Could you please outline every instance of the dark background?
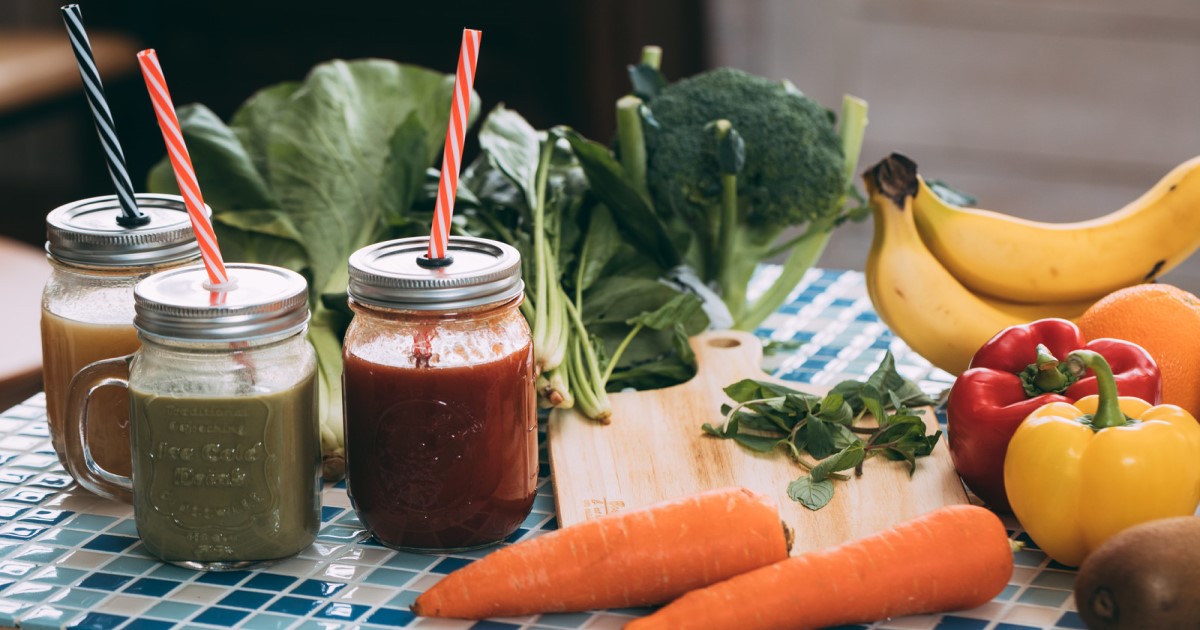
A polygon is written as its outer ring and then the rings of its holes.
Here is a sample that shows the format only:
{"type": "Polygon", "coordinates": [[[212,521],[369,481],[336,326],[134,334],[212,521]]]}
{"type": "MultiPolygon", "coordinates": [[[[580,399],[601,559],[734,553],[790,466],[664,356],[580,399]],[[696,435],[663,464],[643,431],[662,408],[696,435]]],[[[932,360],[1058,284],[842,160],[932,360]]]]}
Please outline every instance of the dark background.
{"type": "MultiPolygon", "coordinates": [[[[83,0],[79,2],[88,30],[119,30],[156,49],[176,105],[202,101],[225,120],[255,90],[280,81],[301,79],[314,64],[336,58],[382,57],[453,73],[464,26],[483,30],[475,87],[484,112],[500,102],[520,112],[538,128],[565,123],[604,143],[614,134],[613,101],[629,91],[626,66],[637,61],[642,45],[657,44],[664,48],[663,72],[672,79],[707,68],[704,4],[699,0],[593,0],[506,2],[494,0],[415,2],[205,0],[193,2],[158,0],[83,0]]],[[[0,233],[39,245],[44,239],[44,214],[63,202],[113,192],[82,92],[0,117],[0,191],[6,211],[0,223],[0,233]]],[[[141,76],[103,77],[135,188],[144,189],[145,172],[164,155],[161,137],[141,76]]],[[[0,28],[61,31],[63,48],[69,46],[55,0],[6,0],[0,11],[0,28]]]]}

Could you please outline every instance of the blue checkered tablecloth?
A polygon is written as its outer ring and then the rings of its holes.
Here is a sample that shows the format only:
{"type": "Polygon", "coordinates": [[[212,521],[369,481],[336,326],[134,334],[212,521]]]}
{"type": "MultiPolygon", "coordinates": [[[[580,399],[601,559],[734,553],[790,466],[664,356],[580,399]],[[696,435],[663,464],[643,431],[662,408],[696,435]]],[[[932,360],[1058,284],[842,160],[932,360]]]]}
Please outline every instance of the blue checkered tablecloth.
{"type": "MultiPolygon", "coordinates": [[[[470,622],[417,618],[407,609],[415,597],[448,573],[486,554],[488,550],[447,555],[415,555],[387,550],[367,536],[350,507],[343,483],[326,487],[319,540],[298,556],[258,571],[200,573],[157,562],[139,543],[130,506],[100,499],[77,487],[59,466],[48,439],[43,398],[39,395],[0,414],[0,624],[30,629],[71,627],[161,630],[193,628],[318,629],[348,628],[615,629],[646,610],[613,610],[470,622]]],[[[860,272],[811,270],[786,304],[756,332],[766,340],[801,343],[798,347],[767,357],[769,370],[783,379],[822,384],[868,375],[889,348],[895,354],[900,370],[934,396],[950,386],[952,377],[933,368],[892,335],[873,313],[860,272]]],[[[889,620],[869,627],[905,629],[1007,629],[1049,627],[1083,628],[1072,601],[1073,571],[1049,561],[1008,518],[1011,535],[1031,545],[1016,555],[1016,567],[1008,587],[992,602],[974,610],[889,620]]],[[[544,454],[534,510],[508,542],[527,539],[557,528],[552,485],[544,454]]],[[[766,268],[755,281],[766,284],[777,270],[766,268]]]]}

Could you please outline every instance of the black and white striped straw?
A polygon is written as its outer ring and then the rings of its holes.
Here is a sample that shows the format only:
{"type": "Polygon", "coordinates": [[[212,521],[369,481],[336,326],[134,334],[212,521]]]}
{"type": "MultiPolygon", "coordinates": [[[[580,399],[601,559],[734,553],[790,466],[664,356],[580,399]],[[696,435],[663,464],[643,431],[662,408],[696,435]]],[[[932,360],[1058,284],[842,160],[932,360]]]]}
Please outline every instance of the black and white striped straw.
{"type": "Polygon", "coordinates": [[[116,190],[116,194],[123,212],[117,219],[117,223],[124,227],[133,227],[149,223],[150,218],[139,210],[135,199],[133,186],[127,170],[122,149],[116,135],[112,115],[104,95],[103,88],[90,43],[83,25],[79,6],[75,4],[60,7],[85,88],[85,92],[106,158],[108,169],[116,190]]]}

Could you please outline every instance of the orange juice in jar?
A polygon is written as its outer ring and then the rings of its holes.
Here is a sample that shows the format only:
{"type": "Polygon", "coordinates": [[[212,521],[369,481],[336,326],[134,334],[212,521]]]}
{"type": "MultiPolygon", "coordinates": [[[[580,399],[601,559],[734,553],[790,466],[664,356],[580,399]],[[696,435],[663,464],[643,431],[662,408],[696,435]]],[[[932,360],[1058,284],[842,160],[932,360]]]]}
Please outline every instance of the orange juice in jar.
{"type": "MultiPolygon", "coordinates": [[[[148,224],[125,228],[116,222],[122,211],[116,196],[90,198],[61,206],[47,215],[47,252],[53,271],[43,290],[41,328],[43,355],[43,377],[51,442],[61,462],[67,455],[64,435],[66,399],[71,380],[80,369],[95,361],[128,355],[140,347],[134,327],[134,288],[137,282],[151,273],[197,262],[199,251],[182,198],[171,195],[140,194],[135,196],[139,207],[150,219],[148,224]]],[[[89,408],[93,421],[89,429],[93,456],[105,469],[127,476],[132,468],[128,425],[129,401],[124,389],[102,388],[92,398],[89,408]]]]}

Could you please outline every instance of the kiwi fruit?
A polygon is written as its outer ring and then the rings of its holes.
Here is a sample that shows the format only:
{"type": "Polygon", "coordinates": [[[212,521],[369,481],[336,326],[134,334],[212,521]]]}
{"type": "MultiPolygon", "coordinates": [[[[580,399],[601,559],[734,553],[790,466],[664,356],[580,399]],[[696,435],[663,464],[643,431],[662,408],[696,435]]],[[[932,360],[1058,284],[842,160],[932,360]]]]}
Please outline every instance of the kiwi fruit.
{"type": "Polygon", "coordinates": [[[1110,538],[1086,558],[1079,570],[1075,585],[1075,602],[1081,617],[1089,629],[1200,629],[1200,517],[1191,516],[1155,520],[1132,527],[1110,538]]]}

